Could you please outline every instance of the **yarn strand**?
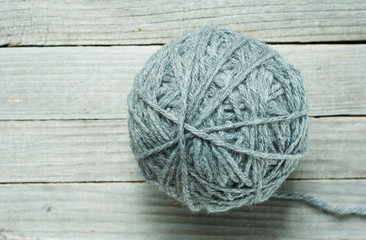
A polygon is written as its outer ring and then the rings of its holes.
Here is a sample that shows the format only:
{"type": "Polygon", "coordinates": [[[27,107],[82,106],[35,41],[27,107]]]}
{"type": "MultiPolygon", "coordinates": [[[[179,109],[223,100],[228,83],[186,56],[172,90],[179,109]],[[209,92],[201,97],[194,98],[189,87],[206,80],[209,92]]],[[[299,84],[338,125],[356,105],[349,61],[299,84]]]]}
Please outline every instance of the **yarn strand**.
{"type": "Polygon", "coordinates": [[[247,76],[256,68],[260,66],[266,61],[276,55],[276,53],[271,52],[267,52],[253,63],[250,67],[245,69],[243,67],[243,72],[238,73],[233,79],[230,83],[229,85],[225,86],[222,90],[217,93],[217,98],[213,98],[214,100],[209,104],[209,108],[202,114],[200,118],[195,124],[196,127],[201,125],[204,120],[211,115],[214,110],[223,102],[236,86],[246,80],[247,76]]]}
{"type": "Polygon", "coordinates": [[[355,215],[366,216],[366,208],[358,207],[340,206],[336,206],[325,202],[313,196],[307,194],[297,193],[296,193],[275,192],[271,197],[271,198],[280,199],[295,200],[299,200],[304,201],[312,205],[331,213],[343,215],[353,214],[355,215]]]}

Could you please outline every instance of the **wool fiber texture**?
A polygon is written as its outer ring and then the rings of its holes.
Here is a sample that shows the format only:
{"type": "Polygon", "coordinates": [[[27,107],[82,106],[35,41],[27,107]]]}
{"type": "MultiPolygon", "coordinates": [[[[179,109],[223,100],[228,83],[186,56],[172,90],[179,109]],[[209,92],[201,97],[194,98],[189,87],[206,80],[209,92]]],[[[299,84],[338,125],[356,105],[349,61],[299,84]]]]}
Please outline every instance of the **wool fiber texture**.
{"type": "Polygon", "coordinates": [[[212,27],[204,27],[197,30],[187,32],[175,38],[160,49],[147,61],[143,68],[135,77],[134,84],[128,97],[130,145],[135,155],[142,173],[147,182],[154,184],[161,190],[185,205],[192,211],[220,212],[242,206],[255,204],[266,200],[271,197],[296,166],[300,157],[305,154],[308,130],[307,108],[303,78],[299,70],[293,65],[287,62],[274,50],[260,41],[225,30],[212,27]]]}

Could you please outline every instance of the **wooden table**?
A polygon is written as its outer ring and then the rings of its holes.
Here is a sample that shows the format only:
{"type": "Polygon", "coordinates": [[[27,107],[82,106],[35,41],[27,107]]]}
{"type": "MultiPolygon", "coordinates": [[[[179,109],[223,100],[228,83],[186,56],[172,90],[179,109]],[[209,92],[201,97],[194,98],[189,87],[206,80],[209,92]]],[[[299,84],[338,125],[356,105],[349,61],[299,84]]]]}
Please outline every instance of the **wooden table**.
{"type": "Polygon", "coordinates": [[[159,0],[147,1],[39,1],[0,1],[0,149],[0,239],[366,239],[366,219],[355,216],[338,217],[297,201],[272,200],[249,208],[245,207],[220,214],[193,214],[144,181],[129,147],[126,97],[131,87],[134,76],[149,57],[171,38],[187,30],[205,25],[216,25],[263,40],[269,44],[303,71],[310,110],[310,125],[308,155],[301,160],[297,169],[282,186],[284,191],[309,193],[332,204],[366,206],[366,6],[366,1],[317,1],[313,0],[299,1],[200,1],[196,0],[178,1],[159,0]]]}

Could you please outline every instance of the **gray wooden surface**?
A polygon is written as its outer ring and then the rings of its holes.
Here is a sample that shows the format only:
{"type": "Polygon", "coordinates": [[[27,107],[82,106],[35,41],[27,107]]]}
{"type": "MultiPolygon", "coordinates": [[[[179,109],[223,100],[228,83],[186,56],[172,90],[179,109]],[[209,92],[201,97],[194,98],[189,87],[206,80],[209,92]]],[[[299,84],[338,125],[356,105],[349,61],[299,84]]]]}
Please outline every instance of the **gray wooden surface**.
{"type": "Polygon", "coordinates": [[[289,61],[298,66],[303,71],[310,110],[308,155],[301,160],[297,169],[282,186],[283,191],[308,193],[337,205],[366,206],[366,44],[366,1],[299,1],[199,1],[195,0],[181,1],[156,0],[152,1],[100,1],[90,0],[68,1],[0,1],[0,76],[0,239],[226,239],[366,239],[366,219],[354,216],[334,216],[298,201],[273,200],[251,207],[245,207],[218,214],[193,214],[143,180],[130,149],[126,122],[127,114],[126,98],[135,75],[149,57],[171,38],[185,30],[204,25],[216,25],[266,41],[289,61]]]}
{"type": "Polygon", "coordinates": [[[240,33],[249,34],[266,41],[275,42],[299,42],[359,40],[364,40],[366,33],[366,5],[365,1],[355,0],[336,1],[330,0],[292,0],[258,1],[254,0],[244,1],[209,0],[205,1],[193,0],[186,1],[176,0],[167,0],[139,1],[134,0],[118,1],[81,0],[76,2],[71,0],[60,2],[55,0],[49,1],[34,0],[24,2],[20,0],[10,1],[1,0],[0,31],[0,44],[25,45],[53,45],[130,44],[154,44],[164,43],[176,35],[186,30],[204,25],[214,25],[231,29],[240,33]]]}
{"type": "MultiPolygon", "coordinates": [[[[149,56],[160,48],[156,46],[130,46],[126,47],[97,47],[5,48],[0,50],[0,94],[0,103],[0,119],[88,119],[123,118],[127,117],[127,108],[126,99],[135,75],[149,56]]],[[[366,70],[364,62],[366,58],[366,45],[362,44],[354,45],[273,45],[286,59],[299,67],[302,71],[304,76],[311,116],[350,114],[358,114],[366,112],[365,81],[366,70]]]]}
{"type": "MultiPolygon", "coordinates": [[[[0,185],[0,206],[1,212],[0,221],[4,230],[1,234],[9,239],[187,239],[264,239],[365,239],[365,220],[359,217],[352,216],[343,218],[324,213],[301,202],[273,200],[250,207],[243,207],[238,210],[211,215],[201,214],[192,214],[185,208],[165,196],[152,186],[145,183],[107,183],[63,184],[40,184],[0,185]]],[[[315,181],[288,181],[282,187],[284,191],[295,191],[312,192],[315,196],[332,203],[340,205],[352,205],[366,204],[366,180],[319,180],[315,181]]]]}
{"type": "MultiPolygon", "coordinates": [[[[0,137],[2,157],[0,161],[2,172],[0,176],[0,183],[19,182],[63,182],[86,181],[139,181],[143,180],[129,146],[127,124],[125,120],[96,120],[54,121],[0,121],[0,137]]],[[[366,152],[366,117],[354,118],[343,117],[339,118],[311,118],[309,122],[310,126],[308,153],[300,162],[298,167],[289,178],[296,179],[363,178],[366,174],[366,168],[364,164],[366,152]]]]}

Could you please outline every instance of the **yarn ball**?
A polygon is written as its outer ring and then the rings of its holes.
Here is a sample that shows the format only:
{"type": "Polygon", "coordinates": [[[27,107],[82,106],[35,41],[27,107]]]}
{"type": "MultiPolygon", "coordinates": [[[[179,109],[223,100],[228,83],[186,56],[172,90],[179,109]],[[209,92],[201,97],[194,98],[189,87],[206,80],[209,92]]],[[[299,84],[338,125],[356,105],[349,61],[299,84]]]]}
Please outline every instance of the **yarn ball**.
{"type": "Polygon", "coordinates": [[[133,86],[128,96],[128,123],[131,147],[146,181],[155,185],[162,191],[182,203],[192,211],[219,212],[246,205],[250,205],[267,200],[296,167],[299,158],[305,155],[308,129],[305,90],[301,73],[295,66],[286,62],[277,52],[260,41],[225,30],[212,27],[204,27],[197,30],[189,31],[175,38],[158,50],[145,64],[141,71],[136,75],[133,86]]]}

